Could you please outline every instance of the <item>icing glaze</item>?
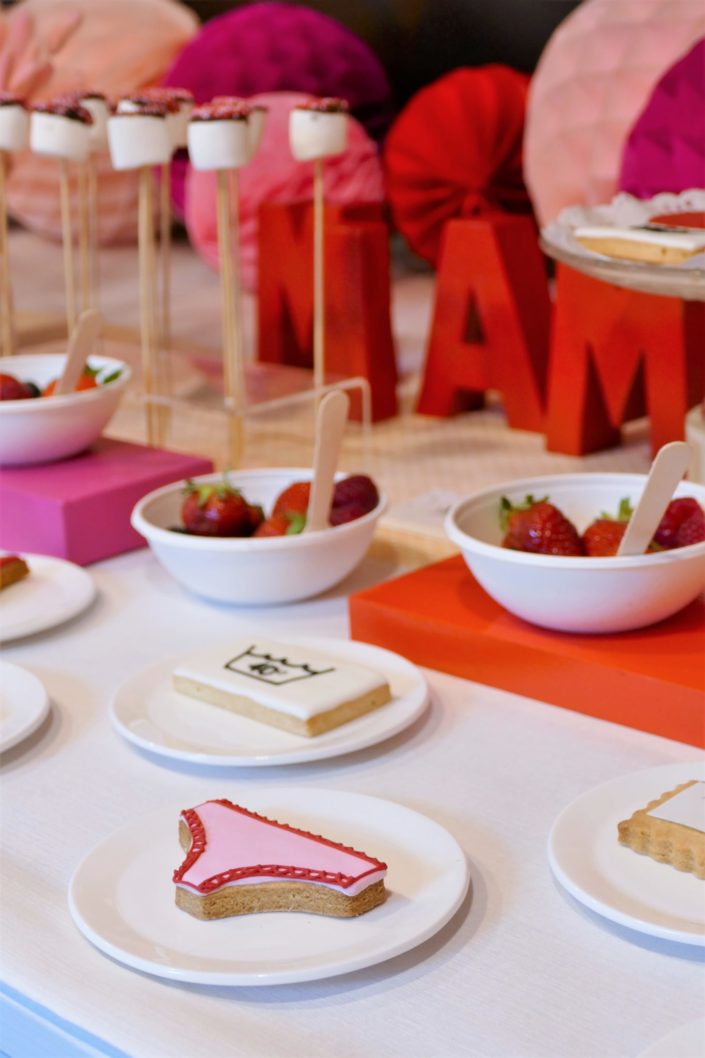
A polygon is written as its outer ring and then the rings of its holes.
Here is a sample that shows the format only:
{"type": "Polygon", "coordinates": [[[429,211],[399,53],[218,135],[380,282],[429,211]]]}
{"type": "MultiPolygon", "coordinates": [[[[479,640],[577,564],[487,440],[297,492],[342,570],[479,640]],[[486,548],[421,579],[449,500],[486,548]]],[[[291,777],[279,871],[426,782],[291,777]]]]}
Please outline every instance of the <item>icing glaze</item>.
{"type": "Polygon", "coordinates": [[[241,640],[226,647],[210,648],[178,666],[174,672],[174,677],[183,677],[236,696],[247,697],[267,707],[306,720],[369,693],[385,684],[384,676],[358,665],[322,656],[311,657],[304,648],[261,640],[241,640]]]}
{"type": "Polygon", "coordinates": [[[705,834],[705,782],[699,781],[687,787],[655,808],[648,811],[647,814],[659,819],[694,829],[705,834]]]}
{"type": "Polygon", "coordinates": [[[323,885],[352,897],[386,876],[387,867],[384,863],[352,848],[254,813],[225,799],[209,801],[183,812],[180,817],[190,829],[192,843],[184,862],[174,872],[172,881],[205,896],[227,886],[292,881],[323,885]]]}

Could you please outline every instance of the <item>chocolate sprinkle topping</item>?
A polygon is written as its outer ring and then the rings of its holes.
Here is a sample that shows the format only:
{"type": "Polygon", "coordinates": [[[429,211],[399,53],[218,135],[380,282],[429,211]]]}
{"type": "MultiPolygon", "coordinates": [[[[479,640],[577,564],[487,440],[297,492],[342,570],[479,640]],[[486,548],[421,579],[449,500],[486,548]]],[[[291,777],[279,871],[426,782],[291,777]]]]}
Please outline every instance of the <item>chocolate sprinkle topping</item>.
{"type": "Polygon", "coordinates": [[[82,122],[89,125],[93,125],[93,118],[88,110],[76,102],[75,98],[71,96],[60,96],[48,102],[35,105],[34,110],[40,113],[46,113],[64,117],[82,122]]]}
{"type": "Polygon", "coordinates": [[[314,98],[304,103],[296,105],[295,109],[314,111],[322,113],[345,113],[349,112],[349,104],[343,99],[332,97],[326,97],[322,98],[314,98]]]}

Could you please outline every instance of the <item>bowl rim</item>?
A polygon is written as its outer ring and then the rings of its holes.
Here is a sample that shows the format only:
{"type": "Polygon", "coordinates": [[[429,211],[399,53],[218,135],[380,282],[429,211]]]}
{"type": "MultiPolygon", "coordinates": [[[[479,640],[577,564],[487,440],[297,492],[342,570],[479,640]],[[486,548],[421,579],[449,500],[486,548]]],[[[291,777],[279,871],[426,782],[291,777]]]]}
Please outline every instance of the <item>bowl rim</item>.
{"type": "MultiPolygon", "coordinates": [[[[341,525],[305,533],[273,537],[225,537],[190,535],[174,532],[156,525],[148,520],[144,510],[151,502],[183,488],[183,480],[159,488],[147,494],[136,503],[131,513],[130,520],[132,527],[146,539],[151,546],[152,541],[190,550],[212,550],[223,553],[251,552],[254,538],[256,550],[277,550],[292,546],[299,547],[319,544],[323,536],[334,530],[338,538],[355,531],[356,528],[376,521],[383,512],[387,504],[387,496],[380,491],[377,506],[362,517],[341,525]]],[[[288,467],[266,467],[241,469],[195,476],[191,480],[197,483],[208,483],[221,480],[225,476],[234,483],[240,477],[250,480],[256,477],[271,477],[291,474],[293,480],[310,479],[312,475],[312,468],[288,467]]],[[[336,479],[351,476],[344,472],[338,472],[336,479]]]]}
{"type": "MultiPolygon", "coordinates": [[[[98,354],[90,354],[90,360],[100,363],[101,368],[115,365],[115,370],[120,369],[119,377],[107,383],[103,383],[94,388],[52,397],[50,405],[38,398],[29,400],[25,399],[0,401],[0,414],[22,413],[37,414],[38,407],[46,410],[51,407],[64,407],[77,399],[97,401],[104,392],[122,389],[132,378],[132,368],[128,362],[98,354]]],[[[65,358],[65,353],[45,353],[43,354],[18,354],[8,357],[0,357],[0,372],[4,366],[15,363],[20,359],[34,359],[65,358]]]]}
{"type": "MultiPolygon", "coordinates": [[[[483,488],[460,500],[449,510],[444,521],[444,529],[450,540],[461,548],[489,558],[519,565],[528,565],[553,569],[606,569],[615,570],[648,567],[692,559],[705,554],[705,541],[684,547],[632,556],[614,556],[602,557],[546,555],[529,552],[517,551],[481,540],[462,529],[458,523],[460,518],[473,505],[504,494],[508,491],[540,488],[545,485],[583,481],[608,484],[634,484],[636,479],[643,484],[648,474],[636,472],[568,472],[510,480],[483,488]]],[[[685,479],[678,485],[693,488],[701,506],[705,506],[705,485],[685,479]]]]}

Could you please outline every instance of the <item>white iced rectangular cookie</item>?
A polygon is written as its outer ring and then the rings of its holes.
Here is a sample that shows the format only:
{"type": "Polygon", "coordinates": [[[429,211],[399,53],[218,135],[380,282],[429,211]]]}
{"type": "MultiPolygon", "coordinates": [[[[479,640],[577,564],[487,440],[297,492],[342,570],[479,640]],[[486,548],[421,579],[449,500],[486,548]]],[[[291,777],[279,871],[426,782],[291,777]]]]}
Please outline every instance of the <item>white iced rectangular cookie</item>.
{"type": "Polygon", "coordinates": [[[656,818],[690,828],[705,833],[705,782],[698,781],[682,790],[653,809],[648,810],[647,814],[656,818]]]}
{"type": "Polygon", "coordinates": [[[319,654],[312,656],[305,648],[263,640],[248,639],[204,651],[181,663],[173,673],[174,688],[179,692],[233,711],[241,715],[302,735],[317,735],[358,717],[387,703],[392,698],[385,676],[359,665],[319,654]]]}
{"type": "Polygon", "coordinates": [[[606,226],[585,226],[574,229],[574,237],[586,248],[610,257],[655,263],[677,263],[705,249],[705,233],[695,232],[664,232],[666,231],[606,226]]]}

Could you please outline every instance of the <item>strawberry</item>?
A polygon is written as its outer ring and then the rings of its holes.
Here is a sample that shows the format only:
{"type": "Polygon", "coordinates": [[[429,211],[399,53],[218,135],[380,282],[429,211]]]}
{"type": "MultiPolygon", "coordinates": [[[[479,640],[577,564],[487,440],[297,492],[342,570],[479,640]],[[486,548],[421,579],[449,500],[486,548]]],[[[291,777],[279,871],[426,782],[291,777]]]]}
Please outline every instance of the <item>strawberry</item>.
{"type": "Polygon", "coordinates": [[[680,545],[676,541],[680,527],[692,516],[702,512],[696,499],[689,497],[672,500],[668,505],[654,536],[655,542],[662,548],[669,549],[680,545]]]}
{"type": "Polygon", "coordinates": [[[537,501],[529,494],[523,504],[514,506],[506,497],[502,498],[500,505],[500,522],[506,533],[502,543],[503,547],[526,552],[569,556],[582,555],[582,545],[576,529],[560,510],[548,502],[547,496],[537,501]]]}
{"type": "Polygon", "coordinates": [[[379,501],[379,495],[376,485],[368,475],[352,475],[336,483],[333,496],[332,508],[347,507],[356,504],[364,508],[364,514],[374,509],[379,501]]]}
{"type": "MultiPolygon", "coordinates": [[[[74,392],[82,391],[96,388],[98,384],[93,373],[88,372],[84,372],[78,380],[74,388],[74,392]]],[[[53,380],[42,390],[42,396],[47,397],[54,394],[58,380],[53,380]]]]}
{"type": "Polygon", "coordinates": [[[275,502],[272,513],[277,514],[283,511],[298,513],[305,515],[307,513],[310,494],[310,482],[295,482],[280,493],[275,502]]]}
{"type": "Polygon", "coordinates": [[[705,541],[705,514],[698,505],[698,509],[693,512],[680,526],[676,535],[675,547],[682,547],[705,541]]]}
{"type": "Polygon", "coordinates": [[[335,506],[331,509],[330,516],[330,524],[333,526],[338,526],[357,519],[369,513],[369,508],[357,502],[352,502],[342,506],[335,506]]]}
{"type": "Polygon", "coordinates": [[[290,535],[296,535],[302,532],[305,525],[305,516],[297,512],[279,511],[271,515],[260,524],[254,533],[254,537],[268,537],[290,535]]]}
{"type": "Polygon", "coordinates": [[[616,517],[604,512],[587,527],[582,535],[582,543],[585,555],[592,557],[606,557],[616,555],[629,520],[633,513],[633,509],[628,498],[623,498],[620,503],[616,517]]]}
{"type": "Polygon", "coordinates": [[[14,376],[3,373],[0,376],[0,400],[19,400],[31,398],[34,395],[28,384],[22,382],[14,376]]]}
{"type": "Polygon", "coordinates": [[[184,491],[185,498],[181,510],[183,525],[187,532],[198,535],[225,537],[232,536],[250,536],[254,527],[252,509],[237,489],[229,485],[226,481],[222,483],[198,485],[191,481],[187,481],[184,491]]]}

